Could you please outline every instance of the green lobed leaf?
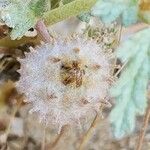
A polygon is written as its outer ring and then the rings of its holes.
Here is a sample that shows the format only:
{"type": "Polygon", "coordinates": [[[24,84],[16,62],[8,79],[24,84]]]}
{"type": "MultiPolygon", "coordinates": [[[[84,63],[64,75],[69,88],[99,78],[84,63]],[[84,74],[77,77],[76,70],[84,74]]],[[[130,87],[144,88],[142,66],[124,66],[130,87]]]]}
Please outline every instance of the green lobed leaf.
{"type": "MultiPolygon", "coordinates": [[[[10,0],[0,0],[0,14],[2,10],[10,4],[10,0]]],[[[2,23],[3,22],[1,18],[0,19],[0,23],[2,23]]]]}
{"type": "Polygon", "coordinates": [[[32,0],[29,4],[29,8],[34,12],[35,16],[39,17],[42,16],[43,16],[44,12],[49,11],[51,9],[51,5],[50,0],[32,0]]]}
{"type": "Polygon", "coordinates": [[[0,17],[3,22],[5,22],[6,25],[12,28],[11,37],[11,39],[15,40],[16,39],[20,39],[30,28],[34,27],[38,19],[47,9],[47,4],[46,6],[48,0],[34,0],[30,1],[20,0],[10,0],[10,3],[5,7],[1,10],[1,15],[0,17]]]}
{"type": "Polygon", "coordinates": [[[137,22],[138,16],[138,4],[137,0],[98,0],[96,4],[92,9],[91,14],[98,17],[105,23],[111,23],[115,21],[121,17],[122,23],[123,25],[127,26],[137,22]]]}
{"type": "Polygon", "coordinates": [[[120,58],[124,63],[127,62],[127,63],[119,79],[116,83],[111,90],[111,95],[116,98],[116,104],[112,111],[110,115],[110,119],[113,129],[114,134],[116,138],[120,138],[128,134],[130,134],[134,131],[135,125],[136,115],[140,114],[144,114],[147,104],[147,88],[148,82],[150,78],[150,54],[149,56],[150,50],[150,28],[149,28],[135,34],[134,36],[129,39],[119,47],[116,54],[118,58],[120,58]]]}
{"type": "MultiPolygon", "coordinates": [[[[0,20],[4,21],[6,25],[7,25],[13,29],[11,33],[11,38],[14,39],[12,40],[21,38],[30,28],[34,27],[38,19],[42,17],[48,26],[68,18],[74,16],[78,15],[83,12],[88,12],[91,8],[96,2],[96,0],[70,0],[65,0],[61,2],[65,3],[54,9],[47,11],[50,6],[49,5],[49,0],[26,0],[28,1],[22,0],[10,0],[11,2],[8,6],[1,10],[0,20]]],[[[51,6],[55,7],[53,5],[58,3],[55,3],[51,6]]],[[[60,2],[59,0],[56,2],[60,2]]]]}

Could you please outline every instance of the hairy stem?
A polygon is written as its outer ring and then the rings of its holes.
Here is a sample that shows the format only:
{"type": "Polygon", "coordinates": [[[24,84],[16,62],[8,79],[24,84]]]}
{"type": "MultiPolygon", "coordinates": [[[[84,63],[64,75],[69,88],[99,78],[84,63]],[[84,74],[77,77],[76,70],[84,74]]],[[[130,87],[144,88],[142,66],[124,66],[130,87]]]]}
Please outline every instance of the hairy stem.
{"type": "Polygon", "coordinates": [[[52,41],[52,39],[45,24],[43,20],[39,20],[36,25],[36,28],[39,34],[43,40],[44,42],[48,43],[52,41]]]}
{"type": "Polygon", "coordinates": [[[45,146],[46,134],[46,125],[43,130],[43,137],[41,145],[41,150],[45,150],[45,146]]]}
{"type": "MultiPolygon", "coordinates": [[[[120,44],[121,39],[122,35],[122,25],[120,23],[120,27],[118,33],[118,37],[116,42],[116,46],[114,47],[118,47],[120,44]]],[[[113,68],[112,72],[113,70],[113,76],[115,73],[117,62],[117,57],[115,57],[113,68]]]]}
{"type": "Polygon", "coordinates": [[[67,4],[59,7],[50,11],[49,11],[45,13],[43,19],[44,17],[45,22],[47,25],[51,25],[66,19],[70,17],[75,16],[83,12],[89,11],[91,8],[96,2],[96,0],[74,0],[74,1],[67,4]]]}
{"type": "Polygon", "coordinates": [[[146,132],[147,126],[148,128],[148,124],[150,117],[150,106],[149,106],[146,113],[145,118],[144,116],[144,120],[143,123],[144,121],[143,127],[139,136],[139,138],[136,150],[142,150],[142,144],[143,146],[144,137],[146,132]]]}

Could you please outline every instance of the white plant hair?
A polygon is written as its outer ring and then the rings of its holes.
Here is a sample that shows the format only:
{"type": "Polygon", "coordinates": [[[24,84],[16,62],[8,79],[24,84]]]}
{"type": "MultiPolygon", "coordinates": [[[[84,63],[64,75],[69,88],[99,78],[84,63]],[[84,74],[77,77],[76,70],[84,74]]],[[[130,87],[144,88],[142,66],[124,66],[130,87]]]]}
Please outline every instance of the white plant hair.
{"type": "Polygon", "coordinates": [[[25,59],[20,59],[21,65],[20,73],[21,75],[20,81],[16,84],[19,91],[25,93],[26,101],[30,103],[32,108],[31,108],[30,112],[38,114],[40,121],[47,124],[51,124],[61,127],[67,124],[72,124],[79,123],[81,118],[86,118],[93,113],[98,112],[102,103],[108,95],[109,84],[108,79],[110,78],[110,74],[111,70],[109,57],[98,44],[94,41],[85,37],[77,36],[73,36],[65,39],[58,38],[60,39],[55,40],[53,44],[44,44],[34,49],[32,48],[30,53],[27,54],[25,59]]]}

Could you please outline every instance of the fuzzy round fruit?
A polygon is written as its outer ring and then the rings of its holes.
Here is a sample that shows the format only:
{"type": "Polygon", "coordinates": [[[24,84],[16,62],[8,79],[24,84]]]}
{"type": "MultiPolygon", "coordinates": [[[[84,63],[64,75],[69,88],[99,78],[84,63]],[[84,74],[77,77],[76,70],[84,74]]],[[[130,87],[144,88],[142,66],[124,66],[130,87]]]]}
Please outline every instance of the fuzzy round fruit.
{"type": "Polygon", "coordinates": [[[17,83],[17,87],[20,91],[25,93],[26,99],[32,106],[31,112],[37,113],[39,118],[41,122],[48,124],[52,124],[57,125],[60,127],[67,124],[73,124],[79,122],[81,118],[85,118],[99,110],[101,103],[108,95],[110,72],[111,68],[110,65],[110,61],[108,55],[101,48],[96,42],[85,37],[74,36],[69,38],[63,39],[59,39],[55,40],[53,44],[43,44],[36,48],[31,50],[31,53],[27,54],[25,59],[20,60],[22,66],[20,71],[21,77],[20,81],[17,83]]]}

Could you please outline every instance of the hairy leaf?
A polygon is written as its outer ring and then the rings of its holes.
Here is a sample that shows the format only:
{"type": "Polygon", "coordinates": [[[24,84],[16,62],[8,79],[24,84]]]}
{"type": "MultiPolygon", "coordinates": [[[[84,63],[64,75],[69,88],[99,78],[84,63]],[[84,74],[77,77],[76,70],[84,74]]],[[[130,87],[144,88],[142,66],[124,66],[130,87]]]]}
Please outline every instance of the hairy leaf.
{"type": "MultiPolygon", "coordinates": [[[[11,3],[10,0],[0,0],[0,14],[1,12],[1,11],[11,3]]],[[[0,23],[4,23],[3,22],[1,18],[0,16],[0,23]]]]}
{"type": "MultiPolygon", "coordinates": [[[[82,12],[81,14],[77,16],[81,21],[89,23],[87,22],[89,22],[91,17],[90,12],[84,12],[86,13],[82,12]]],[[[62,0],[63,5],[64,4],[67,4],[75,0],[62,0]]]]}
{"type": "Polygon", "coordinates": [[[91,16],[90,12],[86,13],[82,13],[79,15],[78,16],[79,19],[84,22],[88,23],[90,20],[91,16]]]}
{"type": "Polygon", "coordinates": [[[50,0],[33,0],[29,3],[29,7],[32,11],[33,9],[34,14],[38,17],[42,16],[44,13],[45,12],[50,10],[51,9],[50,6],[51,8],[50,0]]]}
{"type": "Polygon", "coordinates": [[[101,20],[106,23],[110,23],[120,18],[120,16],[123,24],[123,25],[127,26],[129,25],[137,22],[138,14],[138,5],[137,0],[98,0],[96,4],[92,9],[91,14],[94,16],[100,17],[101,20]]]}
{"type": "Polygon", "coordinates": [[[120,58],[126,65],[119,79],[114,86],[111,91],[112,96],[116,98],[116,104],[111,113],[110,118],[114,132],[115,137],[120,138],[127,134],[129,134],[133,131],[135,127],[135,123],[136,115],[140,114],[144,114],[147,104],[147,89],[148,81],[150,78],[150,28],[149,28],[135,34],[134,36],[129,39],[118,48],[117,53],[118,58],[120,58]]]}
{"type": "MultiPolygon", "coordinates": [[[[1,11],[0,20],[4,21],[6,25],[7,25],[13,29],[11,33],[11,38],[14,39],[18,39],[22,37],[30,28],[34,27],[38,19],[42,17],[48,26],[68,18],[69,17],[79,15],[80,13],[89,11],[91,8],[96,2],[96,0],[70,0],[63,0],[62,3],[63,1],[62,5],[56,8],[49,11],[47,11],[50,7],[49,2],[53,2],[54,1],[46,0],[25,0],[10,0],[11,2],[9,5],[2,10],[0,10],[1,11]]],[[[54,5],[58,3],[52,3],[54,5]]],[[[56,2],[60,2],[59,0],[56,2]]]]}
{"type": "Polygon", "coordinates": [[[15,0],[11,0],[11,3],[2,9],[1,14],[1,20],[5,22],[5,24],[13,29],[11,33],[11,37],[13,40],[18,38],[18,39],[22,37],[30,28],[34,27],[38,19],[38,17],[42,17],[41,16],[47,9],[47,5],[46,5],[48,0],[35,0],[29,1],[15,0]]]}
{"type": "Polygon", "coordinates": [[[62,0],[63,4],[67,4],[75,0],[62,0]]]}
{"type": "Polygon", "coordinates": [[[0,0],[0,10],[4,8],[8,5],[9,5],[11,1],[9,0],[0,0]]]}

